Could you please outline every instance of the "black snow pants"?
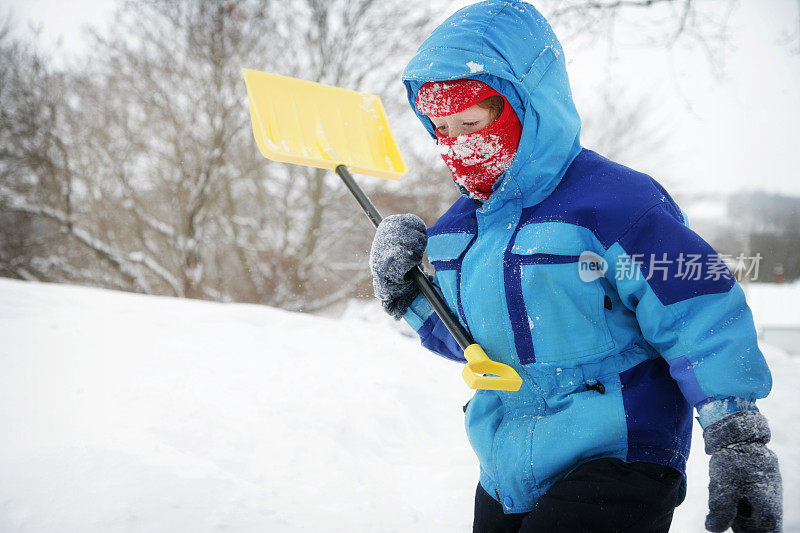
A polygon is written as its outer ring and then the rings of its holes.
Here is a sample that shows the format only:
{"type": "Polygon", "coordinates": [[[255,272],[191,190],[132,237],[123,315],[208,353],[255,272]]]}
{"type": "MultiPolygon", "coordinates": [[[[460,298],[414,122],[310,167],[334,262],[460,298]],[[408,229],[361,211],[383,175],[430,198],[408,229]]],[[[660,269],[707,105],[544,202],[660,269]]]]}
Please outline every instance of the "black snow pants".
{"type": "Polygon", "coordinates": [[[656,464],[640,462],[628,463],[618,459],[600,459],[583,464],[551,487],[537,502],[533,510],[527,513],[504,514],[501,505],[478,484],[475,500],[473,533],[592,532],[661,533],[669,530],[675,506],[681,503],[685,494],[685,482],[682,475],[674,469],[656,464]]]}

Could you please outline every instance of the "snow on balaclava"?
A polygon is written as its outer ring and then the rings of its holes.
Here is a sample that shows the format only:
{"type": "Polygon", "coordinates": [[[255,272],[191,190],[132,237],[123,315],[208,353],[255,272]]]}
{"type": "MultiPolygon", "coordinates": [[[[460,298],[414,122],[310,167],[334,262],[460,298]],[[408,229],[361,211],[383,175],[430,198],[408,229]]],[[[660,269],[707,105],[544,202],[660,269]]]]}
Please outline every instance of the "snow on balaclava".
{"type": "Polygon", "coordinates": [[[493,185],[501,174],[509,167],[515,156],[522,131],[522,124],[505,97],[481,81],[470,79],[458,79],[425,83],[418,92],[415,105],[420,112],[429,117],[444,117],[463,111],[489,97],[496,96],[503,98],[503,111],[490,125],[476,132],[456,137],[445,137],[436,131],[437,141],[441,148],[441,155],[455,182],[466,189],[474,197],[484,200],[489,198],[493,190],[493,185]]]}

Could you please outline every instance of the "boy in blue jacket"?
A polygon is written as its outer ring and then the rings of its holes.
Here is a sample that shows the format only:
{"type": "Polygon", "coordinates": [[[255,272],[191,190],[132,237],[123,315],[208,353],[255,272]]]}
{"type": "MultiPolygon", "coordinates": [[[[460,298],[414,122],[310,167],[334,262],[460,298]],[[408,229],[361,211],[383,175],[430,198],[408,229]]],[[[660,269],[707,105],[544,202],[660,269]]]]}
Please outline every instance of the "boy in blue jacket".
{"type": "Polygon", "coordinates": [[[757,344],[753,320],[742,290],[716,252],[688,227],[684,214],[661,185],[652,178],[608,160],[580,145],[580,119],[572,100],[562,48],[543,16],[526,2],[489,0],[459,10],[430,35],[402,74],[412,108],[436,142],[462,196],[430,229],[415,215],[390,215],[377,229],[370,260],[376,294],[389,314],[406,320],[420,335],[423,345],[446,358],[465,362],[458,345],[405,274],[427,255],[436,270],[435,283],[470,334],[493,359],[512,366],[524,380],[518,392],[478,390],[465,408],[467,434],[480,463],[480,478],[476,493],[474,531],[666,531],[685,492],[685,466],[690,444],[693,408],[697,409],[710,459],[710,499],[706,528],[712,531],[779,531],[781,523],[781,483],[776,456],[765,446],[770,437],[767,421],[754,404],[770,392],[771,376],[757,344]]]}

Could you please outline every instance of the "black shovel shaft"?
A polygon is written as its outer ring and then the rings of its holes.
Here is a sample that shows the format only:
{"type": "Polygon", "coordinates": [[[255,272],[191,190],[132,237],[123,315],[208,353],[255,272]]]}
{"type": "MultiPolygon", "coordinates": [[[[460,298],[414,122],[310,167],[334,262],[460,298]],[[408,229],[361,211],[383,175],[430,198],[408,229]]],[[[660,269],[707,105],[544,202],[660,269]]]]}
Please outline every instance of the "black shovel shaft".
{"type": "Polygon", "coordinates": [[[343,181],[376,228],[382,220],[382,217],[376,208],[355,181],[345,165],[338,165],[335,169],[336,172],[343,181]]]}
{"type": "Polygon", "coordinates": [[[461,348],[465,350],[469,346],[474,343],[471,337],[445,302],[443,298],[430,280],[425,274],[421,266],[417,266],[406,275],[415,282],[424,296],[430,303],[434,310],[448,329],[461,348]]]}
{"type": "MultiPolygon", "coordinates": [[[[433,284],[425,274],[421,267],[417,266],[406,275],[415,282],[423,295],[429,302],[435,311],[463,350],[474,342],[471,337],[455,316],[433,284]]],[[[376,228],[380,224],[382,217],[376,208],[354,180],[345,165],[338,165],[335,169],[336,173],[343,181],[376,228]]]]}

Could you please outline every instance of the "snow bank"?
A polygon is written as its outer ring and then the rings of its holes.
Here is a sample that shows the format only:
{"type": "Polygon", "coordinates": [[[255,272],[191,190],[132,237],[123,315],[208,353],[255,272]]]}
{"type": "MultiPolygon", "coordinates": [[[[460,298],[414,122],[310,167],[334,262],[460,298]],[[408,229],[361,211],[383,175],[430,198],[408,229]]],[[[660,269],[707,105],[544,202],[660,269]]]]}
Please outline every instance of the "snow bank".
{"type": "MultiPolygon", "coordinates": [[[[461,382],[459,366],[425,352],[416,341],[383,320],[376,304],[338,319],[295,314],[258,306],[199,302],[0,279],[0,480],[0,532],[211,531],[469,531],[477,466],[464,433],[461,407],[472,394],[461,382]]],[[[794,429],[800,421],[796,390],[800,382],[800,359],[770,348],[766,351],[776,379],[774,393],[761,407],[772,422],[775,445],[784,469],[787,502],[800,501],[800,442],[794,429]]],[[[673,532],[701,531],[705,510],[706,458],[697,440],[689,468],[691,477],[688,500],[677,512],[673,532]]],[[[800,530],[800,511],[787,505],[787,531],[800,530]]]]}

